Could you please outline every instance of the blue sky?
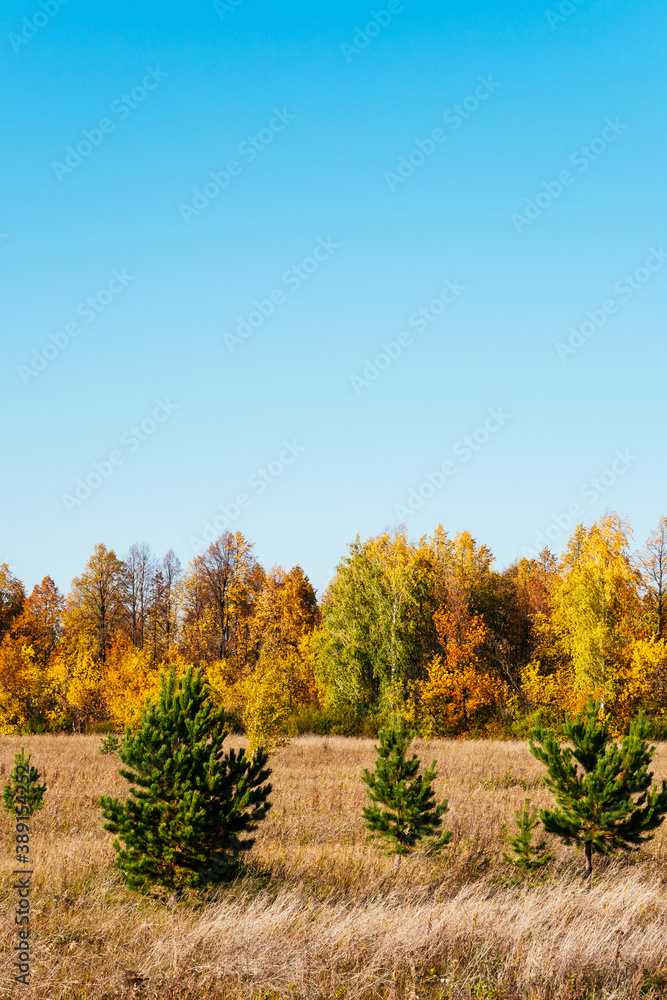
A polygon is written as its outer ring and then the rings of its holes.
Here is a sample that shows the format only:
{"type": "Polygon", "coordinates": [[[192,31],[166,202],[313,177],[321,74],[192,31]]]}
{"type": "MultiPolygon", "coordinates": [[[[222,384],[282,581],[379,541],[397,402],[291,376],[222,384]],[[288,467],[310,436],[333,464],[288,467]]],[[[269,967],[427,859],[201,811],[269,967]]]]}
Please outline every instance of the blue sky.
{"type": "Polygon", "coordinates": [[[0,558],[31,586],[48,573],[65,589],[100,540],[123,555],[133,541],[147,541],[159,555],[172,546],[185,565],[219,526],[240,530],[253,540],[263,565],[300,563],[321,592],[350,541],[405,522],[415,538],[441,524],[452,533],[467,528],[506,565],[544,536],[560,552],[573,523],[596,519],[608,506],[631,518],[639,545],[667,508],[663,435],[667,245],[664,130],[666,13],[661,4],[629,0],[442,4],[421,0],[308,4],[275,0],[143,4],[5,0],[0,18],[3,139],[0,234],[3,439],[0,558]]]}

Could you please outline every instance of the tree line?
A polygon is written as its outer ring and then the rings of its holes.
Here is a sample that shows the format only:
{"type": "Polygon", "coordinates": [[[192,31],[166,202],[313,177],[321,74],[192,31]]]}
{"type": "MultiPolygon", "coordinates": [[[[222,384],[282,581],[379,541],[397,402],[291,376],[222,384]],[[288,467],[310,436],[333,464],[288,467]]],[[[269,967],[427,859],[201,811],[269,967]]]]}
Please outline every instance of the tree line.
{"type": "Polygon", "coordinates": [[[301,567],[264,569],[242,532],[225,532],[184,570],[172,550],[159,560],[146,544],[135,544],[123,558],[100,543],[65,595],[48,576],[28,595],[7,564],[0,565],[0,726],[3,732],[116,730],[137,726],[145,699],[158,697],[160,671],[171,666],[182,676],[190,666],[201,670],[216,703],[225,708],[229,722],[247,733],[252,747],[275,745],[285,734],[305,731],[374,735],[396,713],[419,735],[453,737],[527,737],[538,716],[556,727],[595,697],[615,734],[625,733],[640,710],[647,716],[654,739],[667,735],[667,517],[662,518],[641,551],[633,551],[630,523],[610,511],[589,527],[578,525],[559,557],[545,548],[536,559],[518,559],[505,569],[496,568],[491,550],[464,531],[450,537],[442,526],[414,541],[403,528],[350,544],[321,600],[301,567]]]}

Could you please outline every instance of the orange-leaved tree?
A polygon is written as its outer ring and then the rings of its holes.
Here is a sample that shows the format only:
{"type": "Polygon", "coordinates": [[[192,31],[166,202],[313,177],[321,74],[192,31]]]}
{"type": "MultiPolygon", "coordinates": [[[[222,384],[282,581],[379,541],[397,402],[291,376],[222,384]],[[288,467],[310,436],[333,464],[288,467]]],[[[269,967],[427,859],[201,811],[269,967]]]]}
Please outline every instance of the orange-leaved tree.
{"type": "Polygon", "coordinates": [[[467,600],[458,594],[450,603],[450,607],[442,607],[434,616],[437,635],[443,651],[432,659],[429,665],[427,678],[420,686],[420,698],[425,713],[422,727],[425,733],[443,735],[468,735],[484,731],[493,721],[507,693],[507,682],[480,656],[487,637],[487,628],[481,616],[471,612],[467,600]]]}
{"type": "Polygon", "coordinates": [[[13,619],[0,644],[0,704],[2,708],[2,721],[6,731],[42,730],[49,727],[54,701],[50,672],[50,667],[61,635],[62,598],[52,579],[47,576],[23,603],[22,610],[13,619]]]}

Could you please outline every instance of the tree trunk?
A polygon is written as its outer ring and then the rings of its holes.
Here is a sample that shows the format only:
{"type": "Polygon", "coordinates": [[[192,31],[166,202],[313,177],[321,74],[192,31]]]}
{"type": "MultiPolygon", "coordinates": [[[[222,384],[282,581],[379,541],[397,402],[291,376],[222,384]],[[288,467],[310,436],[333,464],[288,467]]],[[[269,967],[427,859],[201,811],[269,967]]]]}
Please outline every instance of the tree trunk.
{"type": "Polygon", "coordinates": [[[584,846],[585,859],[584,880],[585,888],[590,891],[591,886],[592,864],[592,845],[590,841],[585,841],[584,846]]]}

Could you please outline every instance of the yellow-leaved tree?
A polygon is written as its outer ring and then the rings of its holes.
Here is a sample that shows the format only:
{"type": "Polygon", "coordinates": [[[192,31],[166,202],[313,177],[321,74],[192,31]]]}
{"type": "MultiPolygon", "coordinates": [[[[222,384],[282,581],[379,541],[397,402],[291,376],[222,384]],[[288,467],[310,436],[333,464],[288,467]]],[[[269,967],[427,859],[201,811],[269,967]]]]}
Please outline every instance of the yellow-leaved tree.
{"type": "Polygon", "coordinates": [[[552,611],[550,625],[556,646],[571,660],[574,686],[582,706],[589,694],[601,700],[603,709],[609,711],[614,709],[622,682],[632,657],[632,643],[644,628],[638,591],[639,576],[631,561],[629,547],[631,529],[628,522],[612,512],[608,512],[588,529],[580,524],[570,539],[560,567],[560,578],[552,593],[552,611]]]}
{"type": "Polygon", "coordinates": [[[160,687],[159,677],[161,669],[168,669],[168,665],[156,662],[148,645],[141,649],[128,643],[112,648],[105,665],[104,686],[106,708],[110,719],[116,729],[122,731],[128,726],[132,729],[136,729],[141,717],[141,713],[147,699],[157,700],[160,687]]]}
{"type": "Polygon", "coordinates": [[[99,648],[94,636],[82,634],[63,641],[56,652],[49,672],[51,691],[54,697],[54,706],[51,713],[52,724],[58,729],[69,725],[77,732],[84,732],[93,724],[105,719],[108,715],[104,673],[98,654],[99,648]]]}
{"type": "Polygon", "coordinates": [[[280,567],[274,568],[266,577],[264,586],[258,597],[252,621],[252,636],[258,655],[257,664],[235,685],[235,694],[242,709],[242,718],[249,742],[249,753],[254,754],[259,747],[269,750],[283,741],[290,716],[299,708],[318,703],[314,671],[314,657],[311,638],[319,617],[315,592],[300,566],[296,566],[287,573],[280,567]]]}
{"type": "Polygon", "coordinates": [[[125,591],[125,574],[124,565],[113,550],[108,550],[104,544],[97,544],[80,577],[74,579],[65,605],[64,624],[65,640],[76,647],[80,644],[97,663],[104,664],[111,648],[118,640],[121,633],[129,629],[128,612],[124,601],[125,591]]]}

